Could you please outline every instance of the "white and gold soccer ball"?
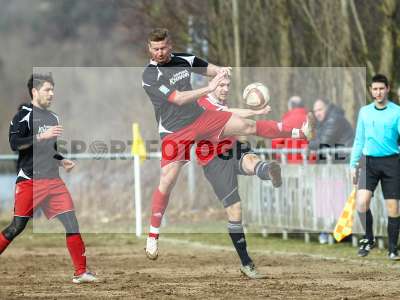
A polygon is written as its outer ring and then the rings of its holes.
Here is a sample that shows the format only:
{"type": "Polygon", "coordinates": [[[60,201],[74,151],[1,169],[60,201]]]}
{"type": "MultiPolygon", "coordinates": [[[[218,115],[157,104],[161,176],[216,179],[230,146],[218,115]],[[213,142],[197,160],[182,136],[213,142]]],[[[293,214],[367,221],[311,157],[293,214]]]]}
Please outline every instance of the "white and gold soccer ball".
{"type": "Polygon", "coordinates": [[[263,84],[259,82],[249,84],[244,90],[243,93],[243,98],[248,108],[255,110],[258,110],[265,107],[269,103],[270,99],[269,89],[263,84]]]}

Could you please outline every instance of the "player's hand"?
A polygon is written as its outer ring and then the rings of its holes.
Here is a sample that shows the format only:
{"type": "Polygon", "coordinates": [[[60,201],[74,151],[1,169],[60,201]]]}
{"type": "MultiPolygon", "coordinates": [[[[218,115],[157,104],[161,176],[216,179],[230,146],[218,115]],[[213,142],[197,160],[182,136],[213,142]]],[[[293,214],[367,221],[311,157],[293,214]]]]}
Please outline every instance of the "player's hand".
{"type": "Polygon", "coordinates": [[[38,141],[51,139],[54,138],[61,136],[63,131],[63,127],[60,125],[56,125],[58,126],[51,126],[44,132],[37,135],[37,139],[38,141]]]}
{"type": "Polygon", "coordinates": [[[62,167],[64,168],[66,172],[70,172],[76,165],[76,163],[72,161],[67,159],[63,159],[61,162],[62,167]]]}
{"type": "Polygon", "coordinates": [[[226,76],[231,77],[232,71],[232,67],[221,67],[220,70],[220,72],[225,72],[226,76]]]}
{"type": "Polygon", "coordinates": [[[222,71],[221,71],[209,82],[208,86],[209,92],[211,92],[215,91],[215,90],[221,82],[223,80],[226,78],[226,73],[222,71]]]}
{"type": "Polygon", "coordinates": [[[270,106],[268,105],[263,108],[258,110],[256,110],[254,111],[255,115],[264,115],[268,114],[272,110],[270,106]]]}

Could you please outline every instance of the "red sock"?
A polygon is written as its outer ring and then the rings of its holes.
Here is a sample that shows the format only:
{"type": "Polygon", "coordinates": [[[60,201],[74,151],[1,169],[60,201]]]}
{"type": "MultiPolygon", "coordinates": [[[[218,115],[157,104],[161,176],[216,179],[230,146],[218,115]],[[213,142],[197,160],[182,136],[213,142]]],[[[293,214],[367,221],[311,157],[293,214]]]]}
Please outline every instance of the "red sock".
{"type": "Polygon", "coordinates": [[[85,246],[80,234],[73,234],[71,235],[67,235],[66,238],[66,242],[75,270],[75,274],[73,275],[79,275],[85,272],[86,272],[86,265],[85,246]]]}
{"type": "Polygon", "coordinates": [[[159,234],[159,228],[161,224],[163,216],[168,204],[169,199],[169,195],[166,195],[160,192],[158,188],[157,188],[153,194],[151,207],[152,209],[152,213],[150,221],[151,227],[150,225],[149,237],[151,237],[158,238],[159,234]]]}
{"type": "Polygon", "coordinates": [[[11,242],[12,241],[7,240],[3,233],[0,233],[0,254],[6,249],[11,242]]]}
{"type": "Polygon", "coordinates": [[[292,129],[287,128],[287,126],[285,126],[281,123],[275,122],[277,121],[267,120],[257,120],[256,123],[256,135],[262,137],[271,139],[276,138],[282,138],[291,137],[292,135],[292,129]]]}

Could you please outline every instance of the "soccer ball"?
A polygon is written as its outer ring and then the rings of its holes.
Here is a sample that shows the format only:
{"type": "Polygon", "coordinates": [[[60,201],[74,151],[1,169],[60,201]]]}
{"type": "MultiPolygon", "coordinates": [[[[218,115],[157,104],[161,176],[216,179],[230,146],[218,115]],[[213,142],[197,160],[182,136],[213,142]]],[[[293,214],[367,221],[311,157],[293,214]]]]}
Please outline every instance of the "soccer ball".
{"type": "Polygon", "coordinates": [[[265,107],[269,103],[270,99],[269,91],[267,87],[263,84],[258,82],[254,83],[252,83],[247,86],[246,87],[243,92],[243,98],[246,104],[249,108],[254,110],[258,110],[265,107]]]}

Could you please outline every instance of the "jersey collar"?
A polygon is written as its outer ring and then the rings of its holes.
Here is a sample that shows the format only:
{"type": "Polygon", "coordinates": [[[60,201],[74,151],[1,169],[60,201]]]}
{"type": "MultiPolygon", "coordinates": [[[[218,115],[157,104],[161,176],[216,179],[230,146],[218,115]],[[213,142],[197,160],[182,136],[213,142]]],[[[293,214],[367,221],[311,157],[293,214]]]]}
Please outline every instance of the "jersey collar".
{"type": "Polygon", "coordinates": [[[210,94],[207,95],[207,98],[208,96],[210,102],[217,105],[224,106],[226,105],[224,103],[220,101],[210,93],[210,94]]]}
{"type": "MultiPolygon", "coordinates": [[[[151,59],[150,60],[150,65],[159,66],[159,64],[155,61],[151,59]]],[[[175,54],[171,53],[171,59],[175,56],[173,55],[175,54]]]]}

